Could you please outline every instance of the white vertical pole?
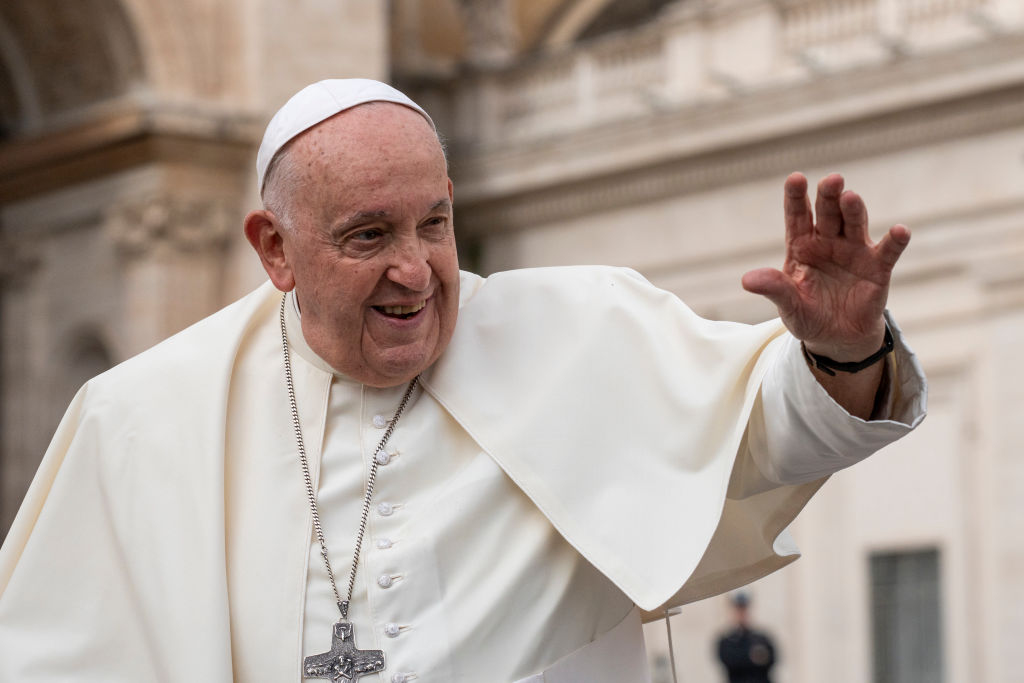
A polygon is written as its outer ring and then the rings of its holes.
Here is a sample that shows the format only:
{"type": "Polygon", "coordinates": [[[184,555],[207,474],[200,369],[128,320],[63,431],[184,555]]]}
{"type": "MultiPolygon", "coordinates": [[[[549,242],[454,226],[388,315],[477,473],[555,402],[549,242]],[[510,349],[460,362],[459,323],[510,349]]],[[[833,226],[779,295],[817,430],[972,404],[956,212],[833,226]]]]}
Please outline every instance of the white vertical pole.
{"type": "Polygon", "coordinates": [[[673,683],[678,683],[672,635],[670,622],[670,618],[672,614],[672,610],[666,610],[665,618],[668,642],[673,683]]]}

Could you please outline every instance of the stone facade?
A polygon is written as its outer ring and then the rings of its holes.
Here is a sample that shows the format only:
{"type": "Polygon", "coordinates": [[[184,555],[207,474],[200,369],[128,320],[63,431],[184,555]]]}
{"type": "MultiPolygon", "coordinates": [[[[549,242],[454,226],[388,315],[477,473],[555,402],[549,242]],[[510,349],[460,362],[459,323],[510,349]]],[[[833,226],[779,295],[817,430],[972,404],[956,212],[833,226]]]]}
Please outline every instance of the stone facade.
{"type": "Polygon", "coordinates": [[[255,150],[268,116],[303,84],[332,75],[387,77],[386,13],[380,3],[302,0],[293,4],[251,0],[206,1],[93,0],[71,3],[48,1],[0,5],[0,243],[6,246],[0,273],[0,314],[2,361],[0,380],[0,528],[6,530],[64,408],[84,378],[140,351],[233,300],[262,280],[262,272],[241,235],[241,218],[259,201],[254,188],[255,150]]]}
{"type": "MultiPolygon", "coordinates": [[[[391,77],[429,108],[450,143],[462,264],[480,271],[571,263],[612,263],[634,267],[708,317],[753,322],[772,316],[771,306],[741,290],[741,273],[782,259],[781,183],[795,169],[815,178],[838,169],[869,204],[875,236],[894,221],[909,224],[915,237],[896,274],[890,306],[921,358],[932,385],[930,417],[912,436],[827,484],[792,529],[806,557],[754,586],[755,620],[773,631],[783,652],[777,678],[794,683],[872,680],[871,558],[883,552],[938,550],[943,681],[1021,681],[1014,654],[1024,629],[1024,462],[1017,456],[1024,406],[1024,373],[1016,362],[1024,325],[1024,10],[1017,0],[696,0],[637,2],[633,14],[608,0],[515,1],[397,0],[393,3],[243,0],[84,0],[76,4],[51,1],[0,7],[0,266],[0,526],[6,528],[60,414],[80,382],[226,303],[262,278],[239,233],[240,217],[257,201],[252,186],[255,146],[267,115],[305,82],[332,75],[391,77]],[[63,41],[38,29],[44,15],[65,32],[63,41]]],[[[711,641],[727,619],[724,599],[691,604],[671,620],[681,680],[710,683],[721,679],[711,641]]],[[[657,683],[666,683],[664,623],[646,628],[657,683]]]]}

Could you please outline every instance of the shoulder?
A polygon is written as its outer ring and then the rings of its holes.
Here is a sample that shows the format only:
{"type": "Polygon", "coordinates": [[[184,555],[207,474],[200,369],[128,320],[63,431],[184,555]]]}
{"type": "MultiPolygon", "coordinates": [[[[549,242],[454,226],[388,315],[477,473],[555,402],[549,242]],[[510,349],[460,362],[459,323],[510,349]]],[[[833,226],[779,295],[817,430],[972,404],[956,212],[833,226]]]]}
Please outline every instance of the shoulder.
{"type": "Polygon", "coordinates": [[[89,381],[85,388],[93,400],[110,400],[116,397],[132,400],[158,392],[165,393],[177,391],[192,384],[211,384],[223,368],[230,367],[232,360],[254,327],[264,323],[272,316],[280,299],[280,293],[268,282],[252,292],[222,309],[89,381]]]}
{"type": "Polygon", "coordinates": [[[541,286],[552,284],[591,282],[597,280],[614,280],[625,279],[650,285],[646,279],[635,270],[625,267],[601,265],[576,265],[574,266],[558,266],[517,269],[497,272],[485,277],[465,271],[461,272],[463,287],[469,286],[473,294],[485,285],[489,286],[497,283],[524,287],[541,286]]]}
{"type": "MultiPolygon", "coordinates": [[[[164,341],[92,379],[83,386],[65,414],[46,456],[80,467],[96,468],[106,476],[147,478],[158,476],[155,470],[141,474],[141,467],[159,467],[159,476],[169,476],[169,472],[183,473],[217,460],[215,454],[223,452],[230,399],[237,397],[238,368],[248,361],[273,362],[277,357],[267,351],[279,336],[276,320],[281,293],[264,285],[252,293],[164,341]]],[[[242,400],[260,400],[243,392],[242,400]]]]}
{"type": "Polygon", "coordinates": [[[655,287],[635,270],[623,267],[587,265],[517,269],[495,273],[485,278],[466,272],[462,273],[460,304],[465,307],[500,297],[529,297],[536,300],[563,303],[584,300],[616,298],[620,296],[673,296],[655,287]]]}

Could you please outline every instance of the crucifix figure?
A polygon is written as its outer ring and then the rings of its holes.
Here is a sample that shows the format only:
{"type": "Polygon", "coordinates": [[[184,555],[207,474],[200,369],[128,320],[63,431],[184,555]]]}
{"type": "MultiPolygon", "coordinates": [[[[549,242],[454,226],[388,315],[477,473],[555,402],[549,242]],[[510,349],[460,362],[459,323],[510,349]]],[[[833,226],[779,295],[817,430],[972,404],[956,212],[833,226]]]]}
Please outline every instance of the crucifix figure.
{"type": "Polygon", "coordinates": [[[354,680],[368,674],[383,671],[385,667],[384,653],[380,650],[358,650],[353,639],[353,626],[351,622],[340,620],[334,624],[332,646],[329,652],[308,656],[303,661],[304,678],[326,678],[335,683],[354,680]]]}

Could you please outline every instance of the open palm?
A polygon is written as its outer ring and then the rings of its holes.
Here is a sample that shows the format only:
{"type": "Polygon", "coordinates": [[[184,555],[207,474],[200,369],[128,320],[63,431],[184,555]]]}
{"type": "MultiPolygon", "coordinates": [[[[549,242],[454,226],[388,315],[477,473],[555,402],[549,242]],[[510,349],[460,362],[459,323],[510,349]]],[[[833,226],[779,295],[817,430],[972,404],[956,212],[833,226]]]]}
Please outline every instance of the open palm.
{"type": "Polygon", "coordinates": [[[875,351],[881,343],[884,333],[883,317],[892,269],[910,240],[910,231],[903,225],[894,225],[878,243],[872,243],[868,234],[867,210],[862,199],[851,191],[843,191],[843,177],[835,173],[819,182],[813,214],[807,191],[807,179],[795,172],[787,178],[785,185],[786,256],[782,269],[762,268],[745,273],[742,284],[748,291],[765,296],[775,304],[786,327],[812,351],[840,360],[859,360],[875,351]]]}

